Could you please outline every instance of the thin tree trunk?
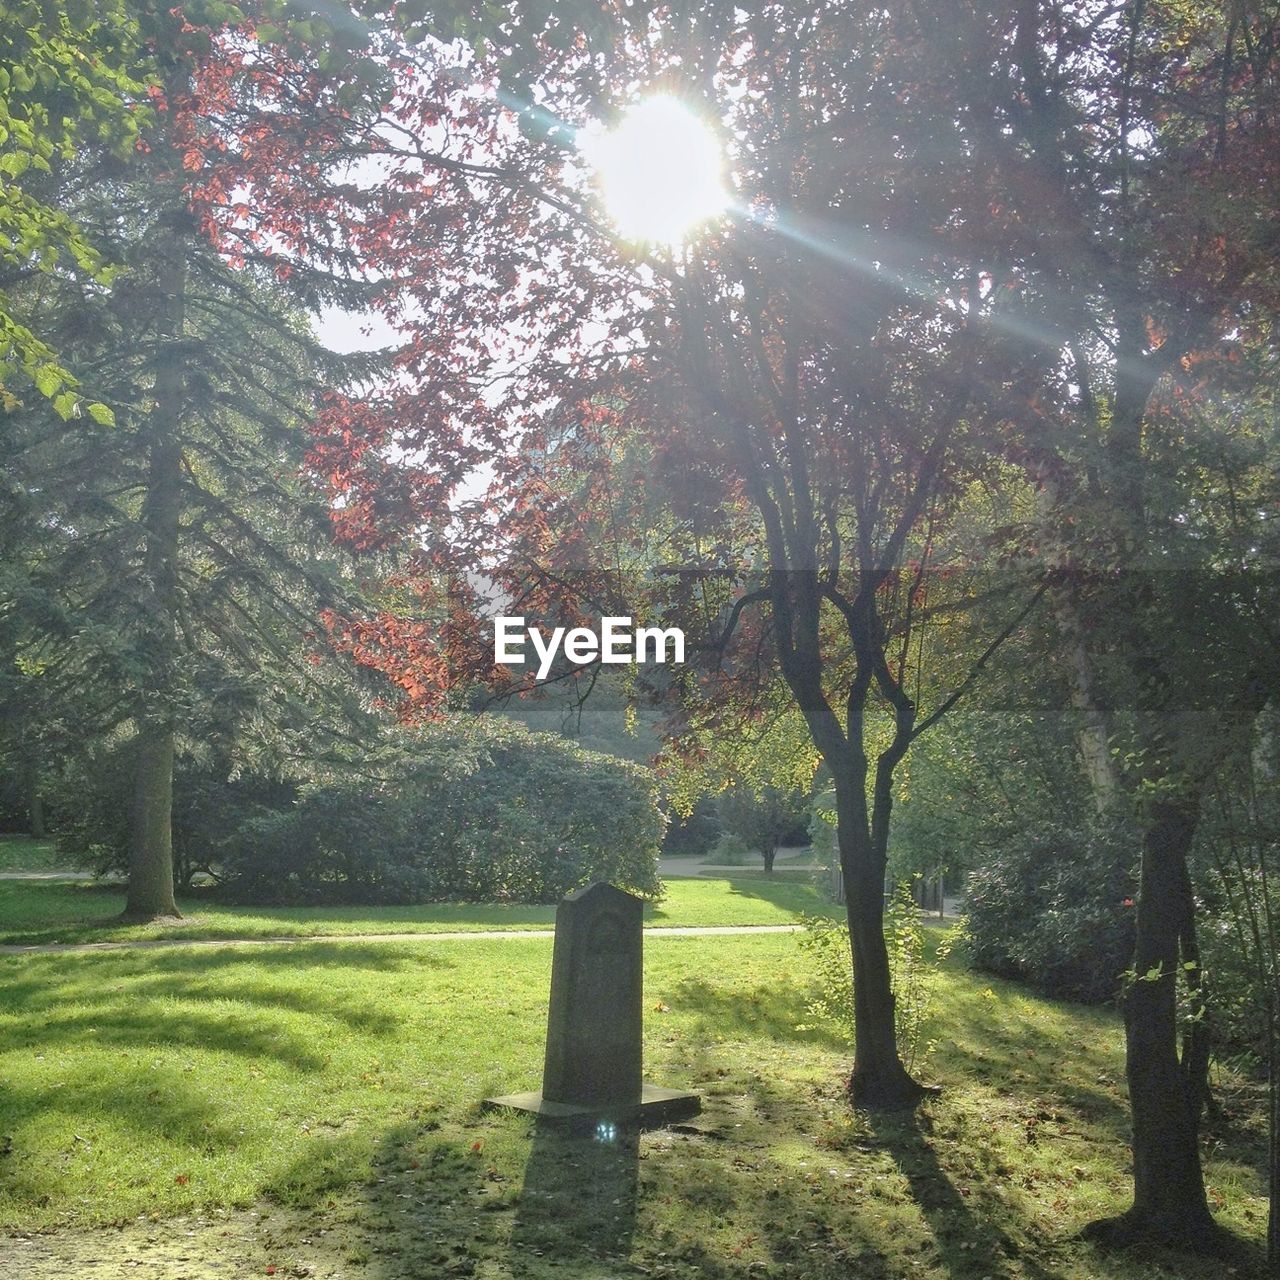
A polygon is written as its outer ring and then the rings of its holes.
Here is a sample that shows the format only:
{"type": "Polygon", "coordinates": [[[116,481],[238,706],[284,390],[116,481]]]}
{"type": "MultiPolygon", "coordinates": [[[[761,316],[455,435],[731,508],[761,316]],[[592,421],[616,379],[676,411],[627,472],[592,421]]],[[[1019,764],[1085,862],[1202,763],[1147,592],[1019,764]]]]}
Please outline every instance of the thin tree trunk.
{"type": "Polygon", "coordinates": [[[28,758],[23,770],[28,814],[28,824],[31,836],[36,839],[44,839],[47,833],[39,767],[34,759],[28,758]]]}
{"type": "Polygon", "coordinates": [[[864,785],[856,778],[837,788],[838,841],[853,965],[855,1060],[849,1082],[849,1093],[854,1105],[879,1110],[907,1109],[916,1105],[930,1091],[915,1080],[901,1063],[896,1040],[895,1008],[884,928],[884,891],[885,857],[875,849],[851,788],[864,785]]]}
{"type": "Polygon", "coordinates": [[[1275,998],[1273,994],[1268,1014],[1268,1086],[1269,1108],[1269,1205],[1267,1243],[1267,1258],[1271,1275],[1280,1276],[1280,1022],[1276,1017],[1275,998]]]}
{"type": "Polygon", "coordinates": [[[1099,695],[1093,661],[1086,642],[1086,627],[1074,588],[1066,587],[1053,595],[1053,613],[1070,655],[1069,696],[1076,718],[1075,730],[1078,751],[1096,809],[1101,817],[1115,814],[1124,795],[1120,772],[1110,748],[1111,725],[1109,713],[1099,695]]]}
{"type": "MultiPolygon", "coordinates": [[[[1212,1046],[1212,1027],[1209,1008],[1206,1002],[1196,925],[1194,893],[1185,855],[1181,861],[1184,916],[1179,932],[1180,970],[1185,980],[1189,1000],[1198,1005],[1193,1020],[1184,1028],[1181,1064],[1184,1092],[1196,1128],[1210,1099],[1209,1074],[1212,1046]]],[[[1198,826],[1198,804],[1192,821],[1198,826]]]]}
{"type": "Polygon", "coordinates": [[[770,875],[773,873],[777,850],[777,844],[767,846],[763,851],[764,865],[765,873],[770,875]]]}
{"type": "Polygon", "coordinates": [[[140,734],[135,746],[136,755],[135,784],[127,903],[124,914],[127,919],[138,921],[178,915],[174,894],[171,829],[174,734],[172,726],[159,725],[140,734]]]}

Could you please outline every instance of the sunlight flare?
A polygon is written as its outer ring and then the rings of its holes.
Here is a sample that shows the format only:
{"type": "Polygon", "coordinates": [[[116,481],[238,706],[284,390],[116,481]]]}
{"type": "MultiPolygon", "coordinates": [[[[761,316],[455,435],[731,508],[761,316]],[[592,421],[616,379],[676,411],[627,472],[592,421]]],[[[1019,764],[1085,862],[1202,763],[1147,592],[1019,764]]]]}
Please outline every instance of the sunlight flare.
{"type": "Polygon", "coordinates": [[[729,198],[723,179],[724,156],[715,131],[687,105],[672,97],[664,95],[645,99],[629,109],[612,129],[587,130],[580,139],[580,149],[596,173],[604,205],[621,238],[635,242],[671,247],[681,242],[696,228],[725,212],[729,198]]]}

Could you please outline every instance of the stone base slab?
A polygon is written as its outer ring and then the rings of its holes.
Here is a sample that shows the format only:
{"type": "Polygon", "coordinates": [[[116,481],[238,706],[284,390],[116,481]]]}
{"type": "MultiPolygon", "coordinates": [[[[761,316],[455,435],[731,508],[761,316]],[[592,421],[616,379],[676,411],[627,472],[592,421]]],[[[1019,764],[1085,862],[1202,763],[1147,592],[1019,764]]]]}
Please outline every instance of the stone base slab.
{"type": "Polygon", "coordinates": [[[572,1104],[547,1100],[539,1090],[485,1099],[485,1107],[497,1109],[514,1109],[534,1115],[538,1121],[567,1128],[589,1130],[602,1123],[628,1128],[658,1127],[696,1116],[701,1110],[700,1094],[661,1087],[645,1082],[639,1102],[629,1104],[572,1104]]]}

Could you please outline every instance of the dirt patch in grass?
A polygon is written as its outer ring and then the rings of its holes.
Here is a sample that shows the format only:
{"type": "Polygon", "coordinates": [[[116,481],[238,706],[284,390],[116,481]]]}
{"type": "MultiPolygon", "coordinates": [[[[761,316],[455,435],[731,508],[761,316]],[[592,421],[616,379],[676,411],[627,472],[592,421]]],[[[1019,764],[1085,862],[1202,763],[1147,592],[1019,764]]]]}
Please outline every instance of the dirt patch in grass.
{"type": "MultiPolygon", "coordinates": [[[[93,1277],[98,1280],[241,1280],[248,1276],[291,1274],[273,1262],[282,1229],[295,1239],[303,1224],[297,1221],[284,1222],[278,1214],[240,1211],[154,1221],[143,1219],[97,1229],[64,1229],[6,1238],[0,1248],[6,1256],[6,1274],[17,1280],[65,1280],[69,1277],[93,1277]]],[[[292,1274],[320,1277],[341,1275],[328,1258],[321,1263],[319,1255],[314,1263],[298,1263],[307,1270],[296,1270],[292,1274]]]]}

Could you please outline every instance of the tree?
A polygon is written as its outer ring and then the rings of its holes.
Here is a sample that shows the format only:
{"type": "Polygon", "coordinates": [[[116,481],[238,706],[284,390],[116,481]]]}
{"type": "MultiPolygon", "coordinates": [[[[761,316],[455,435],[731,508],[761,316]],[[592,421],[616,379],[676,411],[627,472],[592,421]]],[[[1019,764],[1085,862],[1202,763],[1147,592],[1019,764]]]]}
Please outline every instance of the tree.
{"type": "MultiPolygon", "coordinates": [[[[1269,251],[1274,242],[1273,19],[1270,9],[1137,5],[1131,11],[1048,8],[1029,2],[935,15],[842,4],[800,16],[775,5],[702,7],[634,18],[582,8],[505,16],[483,29],[492,54],[449,69],[432,50],[376,137],[399,202],[376,259],[400,271],[400,314],[411,334],[399,384],[377,404],[334,405],[322,447],[349,523],[367,537],[386,508],[430,513],[434,525],[419,563],[427,601],[417,617],[352,621],[348,634],[419,699],[435,696],[440,632],[465,673],[487,675],[480,645],[467,656],[469,589],[447,590],[469,560],[491,556],[512,599],[564,618],[619,599],[671,612],[692,606],[720,624],[705,640],[725,657],[719,705],[761,710],[750,673],[774,660],[836,782],[862,1007],[855,1094],[892,1102],[917,1096],[896,1061],[884,1014],[891,1001],[870,901],[887,834],[894,773],[912,739],[935,718],[904,685],[913,564],[937,564],[950,503],[994,437],[1041,489],[1030,552],[1046,573],[1080,676],[1072,694],[1094,783],[1119,796],[1098,692],[1108,665],[1087,641],[1091,603],[1129,626],[1129,640],[1109,648],[1139,689],[1146,886],[1139,907],[1139,952],[1158,973],[1128,1000],[1140,1206],[1128,1224],[1171,1234],[1207,1233],[1191,1112],[1182,1102],[1172,998],[1180,948],[1193,951],[1182,866],[1195,815],[1168,725],[1182,669],[1168,664],[1143,558],[1165,553],[1146,525],[1158,503],[1142,481],[1153,391],[1194,381],[1233,325],[1249,330],[1270,304],[1269,251]],[[571,144],[574,126],[617,107],[618,89],[658,80],[695,102],[731,103],[738,219],[678,255],[620,252],[585,195],[571,144]],[[443,514],[470,468],[496,460],[492,508],[464,502],[452,527],[443,514]],[[641,495],[616,483],[650,462],[673,483],[641,495]],[[665,562],[684,569],[657,588],[619,578],[665,562]],[[495,100],[458,82],[500,79],[520,134],[495,100]],[[387,470],[390,440],[438,465],[387,470]],[[423,153],[444,115],[457,147],[445,156],[423,153]],[[617,535],[643,515],[641,546],[617,535]],[[574,493],[556,476],[585,475],[574,493]]],[[[485,19],[461,6],[445,15],[472,35],[485,19]]],[[[1256,688],[1250,673],[1223,707],[1256,688]]]]}
{"type": "Polygon", "coordinates": [[[1134,1123],[1135,1197],[1130,1212],[1100,1229],[1121,1240],[1140,1234],[1195,1243],[1214,1239],[1199,1163],[1197,1125],[1208,1051],[1203,1023],[1191,1026],[1179,1056],[1176,992],[1181,977],[1197,988],[1200,972],[1187,860],[1214,754],[1246,731],[1276,679],[1264,634],[1255,631],[1243,646],[1224,618],[1267,615],[1265,586],[1216,499],[1241,424],[1223,421],[1209,439],[1186,431],[1210,390],[1241,386],[1242,350],[1268,331],[1276,300],[1271,263],[1277,241],[1274,84],[1277,20],[1275,7],[1138,5],[1093,15],[1024,3],[989,21],[964,24],[950,82],[968,103],[981,156],[1004,194],[998,216],[1009,238],[995,286],[1020,289],[1027,335],[1060,355],[1024,416],[1023,458],[1043,494],[1030,541],[1058,572],[1052,605],[1075,671],[1072,693],[1084,761],[1102,811],[1133,807],[1141,850],[1134,973],[1125,1001],[1128,1072],[1134,1123]]]}
{"type": "MultiPolygon", "coordinates": [[[[238,10],[214,4],[207,11],[138,10],[138,19],[153,44],[159,85],[152,95],[153,121],[127,164],[62,174],[61,203],[114,273],[107,289],[98,273],[66,267],[38,293],[14,295],[56,338],[68,364],[112,412],[64,424],[57,406],[35,405],[13,416],[13,481],[2,516],[12,544],[29,548],[22,579],[4,605],[22,622],[21,653],[57,686],[83,732],[127,738],[133,776],[128,918],[147,919],[174,914],[171,837],[174,756],[202,724],[237,725],[238,750],[273,733],[276,752],[321,751],[358,721],[359,701],[327,672],[320,613],[355,598],[355,587],[329,542],[331,510],[300,475],[309,440],[304,429],[326,389],[377,367],[367,356],[339,361],[314,341],[302,312],[330,300],[359,306],[361,283],[275,263],[269,244],[243,244],[234,270],[192,213],[193,188],[203,176],[203,148],[219,146],[223,100],[198,98],[192,77],[214,50],[222,23],[243,20],[238,10]]],[[[321,105],[325,86],[313,80],[298,90],[311,97],[311,162],[337,164],[336,145],[315,142],[341,108],[321,105]]]]}
{"type": "MultiPolygon", "coordinates": [[[[458,84],[459,71],[432,48],[369,139],[396,209],[364,243],[388,283],[386,307],[408,330],[399,379],[377,400],[335,403],[320,421],[317,459],[334,482],[345,526],[371,541],[394,536],[388,509],[419,539],[416,614],[346,621],[346,639],[422,704],[438,702],[442,677],[493,679],[491,648],[465,572],[478,561],[489,564],[502,591],[535,617],[585,618],[604,609],[700,622],[713,713],[751,716],[779,675],[835,780],[855,968],[858,1041],[850,1092],[868,1106],[910,1106],[923,1092],[899,1062],[881,916],[894,771],[910,745],[977,676],[972,670],[923,713],[921,606],[937,564],[969,550],[945,540],[949,505],[985,468],[984,434],[1003,416],[999,401],[1041,353],[1004,354],[975,249],[987,220],[985,198],[941,227],[931,212],[954,198],[946,160],[962,158],[967,144],[948,104],[920,95],[903,104],[899,85],[929,76],[928,57],[878,10],[857,6],[822,14],[825,61],[818,67],[804,53],[817,19],[768,7],[688,15],[694,29],[656,29],[639,48],[609,46],[610,78],[619,85],[656,67],[694,102],[705,100],[713,75],[733,109],[739,203],[754,211],[678,255],[638,252],[619,243],[594,207],[564,136],[598,107],[599,63],[550,41],[538,105],[519,114],[520,134],[499,102],[458,84]],[[483,462],[496,476],[488,501],[451,502],[469,472],[483,462]],[[443,115],[449,119],[447,154],[431,154],[415,140],[433,136],[443,115]],[[899,59],[901,79],[885,74],[883,58],[899,59]],[[387,466],[392,446],[412,464],[387,466]]],[[[258,216],[272,220],[272,176],[262,168],[236,177],[252,184],[258,216]]],[[[993,645],[1015,628],[1030,606],[1031,591],[1013,595],[993,645]]],[[[490,64],[476,61],[463,74],[482,78],[490,64]]]]}
{"type": "Polygon", "coordinates": [[[807,798],[803,792],[789,791],[773,786],[767,786],[756,792],[744,786],[732,786],[718,797],[717,804],[722,824],[729,833],[737,837],[749,848],[762,853],[766,874],[772,874],[778,849],[788,834],[804,824],[807,816],[807,798]]]}

